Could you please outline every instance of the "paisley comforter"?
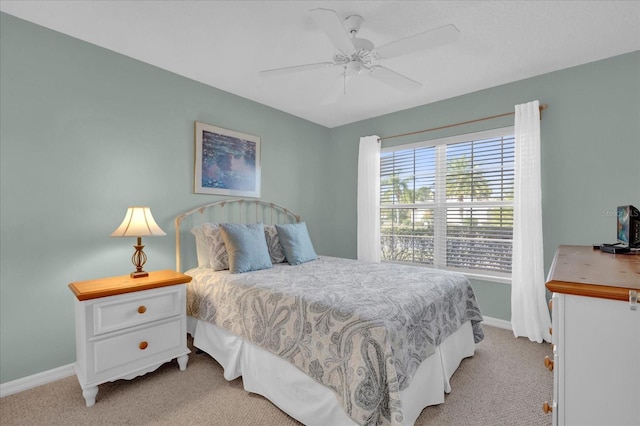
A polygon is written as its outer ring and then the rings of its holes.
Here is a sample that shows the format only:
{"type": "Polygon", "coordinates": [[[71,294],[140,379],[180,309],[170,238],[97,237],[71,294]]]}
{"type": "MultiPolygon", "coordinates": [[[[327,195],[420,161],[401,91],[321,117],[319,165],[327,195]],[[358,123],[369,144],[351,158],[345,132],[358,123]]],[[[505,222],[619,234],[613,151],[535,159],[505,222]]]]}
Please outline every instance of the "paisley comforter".
{"type": "Polygon", "coordinates": [[[277,264],[271,269],[238,274],[204,268],[193,269],[186,272],[194,278],[188,286],[188,314],[226,329],[287,360],[314,379],[333,390],[347,414],[358,424],[401,424],[404,419],[399,391],[407,387],[421,362],[434,353],[437,346],[467,321],[471,321],[476,343],[483,339],[481,314],[470,284],[462,274],[421,267],[384,263],[371,263],[323,256],[316,260],[299,265],[277,264]]]}

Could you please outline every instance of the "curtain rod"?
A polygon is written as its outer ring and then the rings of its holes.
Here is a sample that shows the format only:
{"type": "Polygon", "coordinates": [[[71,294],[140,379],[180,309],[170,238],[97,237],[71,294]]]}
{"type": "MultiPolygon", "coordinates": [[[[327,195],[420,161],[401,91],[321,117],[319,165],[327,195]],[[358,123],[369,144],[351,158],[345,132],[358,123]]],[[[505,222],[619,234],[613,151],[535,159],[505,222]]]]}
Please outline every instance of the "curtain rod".
{"type": "MultiPolygon", "coordinates": [[[[515,111],[506,113],[490,116],[467,121],[451,124],[433,128],[427,129],[406,133],[384,137],[378,139],[379,142],[384,140],[407,136],[422,133],[454,127],[473,123],[483,121],[489,120],[512,115],[515,115],[515,111]]],[[[548,104],[542,104],[539,106],[540,114],[540,119],[542,119],[542,111],[548,108],[548,104]]]]}

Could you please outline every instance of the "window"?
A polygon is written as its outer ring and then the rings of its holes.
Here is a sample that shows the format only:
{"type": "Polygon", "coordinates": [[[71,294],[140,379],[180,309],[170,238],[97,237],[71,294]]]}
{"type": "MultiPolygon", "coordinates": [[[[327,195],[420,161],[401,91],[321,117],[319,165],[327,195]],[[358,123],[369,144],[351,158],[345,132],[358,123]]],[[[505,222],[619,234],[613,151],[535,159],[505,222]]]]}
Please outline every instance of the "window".
{"type": "Polygon", "coordinates": [[[513,228],[514,159],[514,144],[513,127],[388,148],[381,151],[380,196],[381,257],[383,261],[405,262],[428,265],[436,268],[457,270],[471,274],[501,279],[510,278],[513,228]]]}

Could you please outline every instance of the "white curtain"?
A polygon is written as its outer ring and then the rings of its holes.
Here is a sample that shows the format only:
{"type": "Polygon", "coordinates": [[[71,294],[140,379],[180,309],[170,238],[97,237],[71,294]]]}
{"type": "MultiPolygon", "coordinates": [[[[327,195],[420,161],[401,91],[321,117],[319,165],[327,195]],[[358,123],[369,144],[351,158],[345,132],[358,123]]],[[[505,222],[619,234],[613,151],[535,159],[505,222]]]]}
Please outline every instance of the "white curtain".
{"type": "Polygon", "coordinates": [[[379,209],[380,167],[380,144],[378,136],[367,136],[360,139],[358,162],[357,209],[357,256],[359,260],[380,262],[380,242],[379,209]]]}
{"type": "Polygon", "coordinates": [[[512,269],[511,322],[514,335],[527,337],[532,341],[540,343],[544,340],[551,341],[549,329],[551,322],[546,299],[543,252],[541,193],[540,138],[540,121],[539,100],[515,106],[515,154],[513,256],[512,269]]]}

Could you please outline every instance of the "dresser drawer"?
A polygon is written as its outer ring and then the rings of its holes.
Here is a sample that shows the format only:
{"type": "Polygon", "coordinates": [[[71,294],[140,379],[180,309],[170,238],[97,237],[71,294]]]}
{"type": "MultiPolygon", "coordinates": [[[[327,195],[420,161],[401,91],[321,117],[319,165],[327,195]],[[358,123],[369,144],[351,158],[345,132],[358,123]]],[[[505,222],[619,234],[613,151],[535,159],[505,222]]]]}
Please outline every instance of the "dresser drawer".
{"type": "Polygon", "coordinates": [[[182,307],[186,304],[184,292],[184,285],[143,291],[111,297],[106,300],[92,304],[93,316],[93,335],[97,336],[106,333],[171,317],[182,314],[182,307]]]}
{"type": "Polygon", "coordinates": [[[98,376],[104,373],[122,366],[133,368],[164,352],[174,350],[183,346],[187,335],[183,333],[184,316],[174,320],[113,337],[100,340],[94,343],[94,374],[98,376]]]}

